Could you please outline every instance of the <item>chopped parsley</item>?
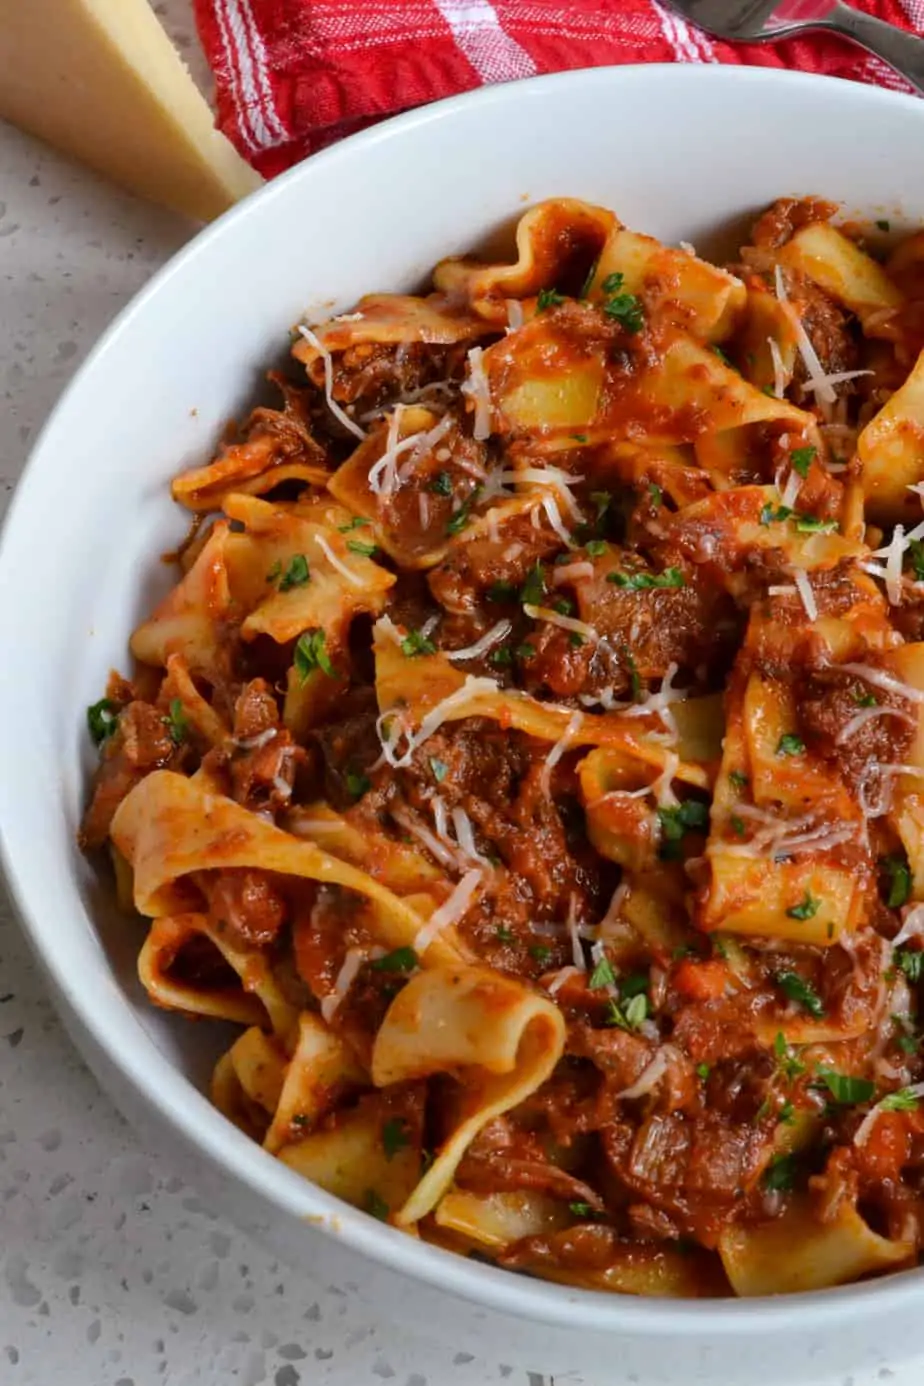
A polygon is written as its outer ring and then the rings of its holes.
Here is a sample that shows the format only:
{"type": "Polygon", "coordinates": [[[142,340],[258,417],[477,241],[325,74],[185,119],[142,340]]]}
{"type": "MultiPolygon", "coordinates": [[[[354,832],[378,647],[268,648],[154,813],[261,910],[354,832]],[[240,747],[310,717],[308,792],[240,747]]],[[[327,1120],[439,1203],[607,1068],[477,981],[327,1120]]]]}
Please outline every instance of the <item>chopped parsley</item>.
{"type": "Polygon", "coordinates": [[[495,931],[495,936],[498,941],[502,943],[511,943],[515,941],[515,937],[512,931],[508,928],[504,926],[498,926],[495,931]]]}
{"type": "Polygon", "coordinates": [[[377,547],[375,543],[368,543],[356,540],[348,540],[346,546],[348,550],[360,556],[371,558],[377,553],[377,547]]]}
{"type": "Polygon", "coordinates": [[[855,704],[861,707],[872,707],[878,705],[878,699],[875,693],[857,690],[853,691],[853,700],[855,704]]]}
{"type": "Polygon", "coordinates": [[[455,536],[462,532],[469,522],[473,505],[479,493],[478,489],[462,504],[459,509],[452,514],[446,525],[446,533],[450,536],[455,536]]]}
{"type": "Polygon", "coordinates": [[[308,563],[304,554],[294,554],[290,560],[279,582],[279,591],[284,592],[305,584],[310,580],[310,572],[308,563]]]}
{"type": "Polygon", "coordinates": [[[449,767],[445,762],[435,757],[430,757],[429,762],[431,770],[438,783],[442,783],[448,773],[449,767]]]}
{"type": "Polygon", "coordinates": [[[908,541],[906,560],[910,561],[916,581],[924,581],[924,541],[917,539],[912,539],[908,541]]]}
{"type": "Polygon", "coordinates": [[[762,507],[760,514],[760,524],[764,526],[768,526],[772,523],[777,522],[783,522],[787,520],[792,516],[793,512],[791,508],[786,506],[782,506],[775,507],[769,502],[762,507]]]}
{"type": "Polygon", "coordinates": [[[570,599],[564,598],[555,602],[553,608],[556,613],[565,616],[572,614],[574,607],[573,603],[570,599]]]}
{"type": "Polygon", "coordinates": [[[660,507],[663,500],[663,491],[660,485],[656,483],[649,483],[649,496],[654,506],[660,507]]]}
{"type": "Polygon", "coordinates": [[[597,539],[593,539],[586,543],[585,548],[588,555],[593,558],[600,557],[604,555],[607,551],[607,545],[605,541],[597,539]]]}
{"type": "Polygon", "coordinates": [[[437,473],[430,481],[428,485],[428,489],[431,493],[447,497],[453,494],[452,480],[449,473],[444,470],[437,473]]]}
{"type": "Polygon", "coordinates": [[[370,525],[370,521],[366,518],[362,516],[354,516],[350,521],[345,524],[338,527],[339,532],[346,533],[354,530],[357,528],[370,525]]]}
{"type": "Polygon", "coordinates": [[[794,1121],[794,1116],[795,1110],[793,1104],[789,1099],[785,1099],[778,1111],[778,1120],[780,1124],[792,1125],[794,1121]]]}
{"type": "Polygon", "coordinates": [[[565,301],[564,296],[559,293],[554,289],[541,289],[537,297],[536,306],[537,312],[541,312],[553,307],[559,306],[565,301]]]}
{"type": "Polygon", "coordinates": [[[371,782],[367,776],[360,772],[348,771],[345,776],[345,782],[349,793],[354,800],[360,800],[371,787],[371,782]]]}
{"type": "Polygon", "coordinates": [[[573,648],[580,648],[586,643],[585,638],[581,633],[573,631],[569,633],[569,645],[573,648]]]}
{"type": "Polygon", "coordinates": [[[639,332],[644,324],[644,311],[641,303],[636,295],[623,291],[624,276],[620,271],[607,276],[602,285],[604,294],[609,296],[603,302],[602,309],[605,315],[612,320],[617,321],[630,335],[639,332]]]}
{"type": "Polygon", "coordinates": [[[497,667],[507,667],[513,664],[513,653],[509,646],[503,645],[498,647],[487,656],[490,663],[497,667]]]}
{"type": "Polygon", "coordinates": [[[769,1192],[782,1191],[787,1191],[793,1188],[798,1170],[798,1163],[796,1157],[792,1154],[779,1154],[772,1158],[764,1173],[763,1180],[763,1187],[769,1192]]]}
{"type": "Polygon", "coordinates": [[[837,530],[838,526],[837,520],[823,520],[809,515],[797,515],[795,519],[796,531],[803,533],[831,533],[837,530]]]}
{"type": "Polygon", "coordinates": [[[589,979],[588,986],[590,990],[602,989],[608,986],[615,985],[616,979],[612,966],[608,959],[603,957],[596,965],[589,979]]]}
{"type": "Polygon", "coordinates": [[[810,466],[817,454],[817,449],[813,446],[806,446],[792,450],[790,454],[790,461],[791,465],[798,475],[804,479],[807,477],[810,466]]]}
{"type": "Polygon", "coordinates": [[[418,958],[414,949],[408,945],[396,949],[370,963],[371,968],[378,971],[397,972],[405,972],[413,970],[418,964],[418,958]]]}
{"type": "Polygon", "coordinates": [[[818,1068],[817,1074],[837,1102],[846,1105],[864,1103],[870,1100],[875,1090],[874,1081],[840,1073],[828,1068],[818,1068]]]}
{"type": "Polygon", "coordinates": [[[568,1203],[569,1211],[575,1216],[581,1218],[592,1218],[595,1211],[589,1203],[582,1201],[575,1201],[568,1203]]]}
{"type": "Polygon", "coordinates": [[[821,905],[821,901],[812,896],[807,890],[800,903],[791,907],[786,910],[786,917],[796,920],[803,921],[813,918],[817,913],[821,905]]]}
{"type": "Polygon", "coordinates": [[[400,647],[404,656],[413,657],[436,654],[436,646],[430,639],[424,636],[420,630],[412,629],[401,641],[400,647]]]}
{"type": "Polygon", "coordinates": [[[800,974],[794,971],[784,970],[776,974],[775,979],[776,983],[789,999],[799,1004],[815,1018],[822,1018],[825,1014],[823,1003],[812,985],[805,980],[800,974]]]}
{"type": "Polygon", "coordinates": [[[607,581],[625,590],[635,591],[662,588],[682,588],[685,584],[683,575],[677,567],[669,567],[660,574],[641,572],[627,574],[617,571],[610,572],[607,576],[607,581]]]}
{"type": "Polygon", "coordinates": [[[917,983],[924,979],[924,951],[907,949],[899,949],[893,955],[896,963],[910,982],[917,983]]]}
{"type": "Polygon", "coordinates": [[[373,1188],[366,1191],[364,1203],[364,1210],[377,1219],[387,1222],[390,1212],[389,1206],[385,1201],[373,1188]]]}
{"type": "Polygon", "coordinates": [[[546,945],[532,945],[529,949],[530,955],[538,962],[544,965],[552,958],[552,949],[546,945]]]}
{"type": "Polygon", "coordinates": [[[517,594],[517,590],[514,584],[508,581],[499,580],[494,582],[488,587],[486,595],[488,600],[493,603],[501,603],[514,600],[517,594]]]}
{"type": "Polygon", "coordinates": [[[657,809],[657,814],[661,835],[660,857],[665,860],[678,860],[682,854],[681,849],[682,839],[687,831],[705,829],[708,825],[709,813],[708,806],[696,800],[691,799],[673,807],[662,807],[657,809]]]}
{"type": "Polygon", "coordinates": [[[878,1105],[881,1111],[910,1111],[918,1109],[919,1098],[911,1088],[902,1088],[884,1097],[878,1105]]]}
{"type": "Polygon", "coordinates": [[[407,1132],[407,1124],[405,1120],[398,1118],[388,1118],[382,1128],[382,1142],[386,1157],[389,1161],[401,1150],[409,1146],[410,1138],[407,1132]]]}
{"type": "Polygon", "coordinates": [[[713,345],[711,349],[721,362],[727,366],[731,366],[731,361],[723,349],[717,345],[713,345]]]}
{"type": "Polygon", "coordinates": [[[632,997],[624,1006],[614,1000],[609,1001],[606,1024],[610,1026],[628,1030],[638,1029],[648,1015],[648,998],[643,992],[632,997]]]}
{"type": "Polygon", "coordinates": [[[116,731],[118,725],[119,707],[117,703],[108,698],[104,698],[87,708],[87,722],[90,735],[96,745],[100,745],[116,731]]]}
{"type": "Polygon", "coordinates": [[[632,653],[628,646],[623,646],[621,652],[630,680],[630,689],[632,700],[637,703],[641,699],[642,685],[642,680],[632,653]]]}
{"type": "Polygon", "coordinates": [[[889,908],[898,908],[905,904],[910,897],[912,884],[911,874],[907,858],[903,855],[896,854],[884,857],[880,864],[888,880],[888,891],[886,897],[886,903],[889,908]]]}
{"type": "Polygon", "coordinates": [[[599,263],[599,257],[590,266],[580,292],[579,298],[583,300],[587,299],[595,279],[599,263]]]}
{"type": "Polygon", "coordinates": [[[740,815],[730,815],[730,824],[737,837],[744,838],[746,834],[746,826],[740,815]]]}
{"type": "Polygon", "coordinates": [[[581,444],[586,444],[588,440],[588,435],[584,434],[572,434],[571,437],[573,440],[581,444]]]}
{"type": "Polygon", "coordinates": [[[778,1031],[774,1041],[774,1052],[777,1062],[777,1070],[786,1082],[792,1082],[805,1071],[805,1066],[798,1057],[794,1049],[790,1047],[783,1033],[778,1031]]]}
{"type": "Polygon", "coordinates": [[[790,756],[802,754],[805,750],[805,744],[801,738],[795,734],[788,733],[781,736],[776,748],[776,754],[779,756],[790,756]]]}
{"type": "Polygon", "coordinates": [[[171,740],[175,746],[179,746],[186,740],[188,732],[188,722],[181,699],[175,698],[170,702],[168,715],[163,719],[169,733],[171,740]]]}
{"type": "Polygon", "coordinates": [[[326,635],[322,629],[304,632],[299,638],[294,651],[294,666],[303,682],[316,667],[333,679],[338,677],[326,649],[326,635]]]}
{"type": "Polygon", "coordinates": [[[545,579],[542,565],[537,561],[531,568],[519,591],[519,600],[521,604],[540,605],[545,593],[545,579]]]}
{"type": "Polygon", "coordinates": [[[731,770],[728,777],[731,784],[738,789],[744,789],[749,783],[749,778],[747,774],[739,770],[731,770]]]}
{"type": "Polygon", "coordinates": [[[711,1065],[706,1062],[702,1062],[696,1065],[695,1071],[698,1077],[703,1081],[707,1080],[711,1072],[711,1065]]]}
{"type": "Polygon", "coordinates": [[[590,493],[589,498],[596,508],[595,523],[599,525],[606,513],[612,501],[612,494],[607,491],[595,491],[590,493]]]}
{"type": "Polygon", "coordinates": [[[526,660],[533,658],[536,652],[534,647],[528,643],[522,643],[515,648],[514,653],[517,659],[526,660]]]}

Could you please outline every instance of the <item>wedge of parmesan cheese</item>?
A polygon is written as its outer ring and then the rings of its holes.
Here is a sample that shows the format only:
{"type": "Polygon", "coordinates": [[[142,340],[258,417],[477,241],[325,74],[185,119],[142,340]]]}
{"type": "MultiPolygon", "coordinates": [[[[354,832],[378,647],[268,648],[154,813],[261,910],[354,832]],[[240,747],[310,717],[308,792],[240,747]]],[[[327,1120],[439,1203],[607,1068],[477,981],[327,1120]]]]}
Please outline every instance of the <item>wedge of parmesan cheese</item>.
{"type": "Polygon", "coordinates": [[[147,0],[0,0],[0,116],[72,155],[133,192],[199,220],[211,220],[260,185],[261,180],[214,127],[212,113],[147,0]]]}

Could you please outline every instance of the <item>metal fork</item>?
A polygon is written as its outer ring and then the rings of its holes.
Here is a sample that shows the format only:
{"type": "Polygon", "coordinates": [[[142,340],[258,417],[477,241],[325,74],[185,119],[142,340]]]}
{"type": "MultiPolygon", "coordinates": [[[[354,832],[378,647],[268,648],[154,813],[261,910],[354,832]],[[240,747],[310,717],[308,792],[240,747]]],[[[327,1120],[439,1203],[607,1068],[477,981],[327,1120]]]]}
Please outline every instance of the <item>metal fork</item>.
{"type": "Polygon", "coordinates": [[[883,60],[924,94],[924,40],[837,0],[666,0],[670,7],[712,35],[729,41],[756,42],[773,41],[813,29],[833,31],[854,41],[883,60]]]}

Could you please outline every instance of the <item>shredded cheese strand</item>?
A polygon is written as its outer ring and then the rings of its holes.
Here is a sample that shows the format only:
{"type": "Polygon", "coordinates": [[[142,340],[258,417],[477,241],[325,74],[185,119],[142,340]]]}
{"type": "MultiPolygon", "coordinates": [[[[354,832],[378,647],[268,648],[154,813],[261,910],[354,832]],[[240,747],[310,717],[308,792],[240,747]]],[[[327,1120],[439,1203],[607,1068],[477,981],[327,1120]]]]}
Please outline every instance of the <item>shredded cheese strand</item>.
{"type": "Polygon", "coordinates": [[[304,325],[300,325],[297,330],[322,357],[324,367],[326,403],[331,412],[346,429],[360,440],[364,440],[367,434],[341,407],[333,397],[333,362],[330,354],[313,331],[304,325]]]}

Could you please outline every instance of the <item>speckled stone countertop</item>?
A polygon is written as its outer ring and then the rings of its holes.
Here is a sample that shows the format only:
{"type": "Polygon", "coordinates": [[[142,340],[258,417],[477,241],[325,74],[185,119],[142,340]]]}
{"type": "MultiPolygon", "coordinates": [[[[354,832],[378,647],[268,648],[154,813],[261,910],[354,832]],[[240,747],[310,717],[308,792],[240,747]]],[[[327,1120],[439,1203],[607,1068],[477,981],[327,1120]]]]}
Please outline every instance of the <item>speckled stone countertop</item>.
{"type": "MultiPolygon", "coordinates": [[[[406,1325],[381,1326],[357,1320],[336,1291],[319,1289],[273,1261],[209,1208],[168,1169],[145,1152],[78,1059],[51,1008],[40,976],[0,893],[0,1386],[263,1386],[374,1386],[390,1380],[397,1386],[542,1386],[548,1379],[474,1356],[468,1344],[440,1348],[414,1338],[406,1325]]],[[[0,510],[5,506],[38,428],[65,383],[111,318],[188,236],[188,226],[121,194],[0,122],[0,510]]],[[[924,1378],[924,1360],[914,1365],[807,1386],[918,1386],[924,1378]]],[[[555,1378],[578,1386],[580,1377],[555,1378]]]]}

